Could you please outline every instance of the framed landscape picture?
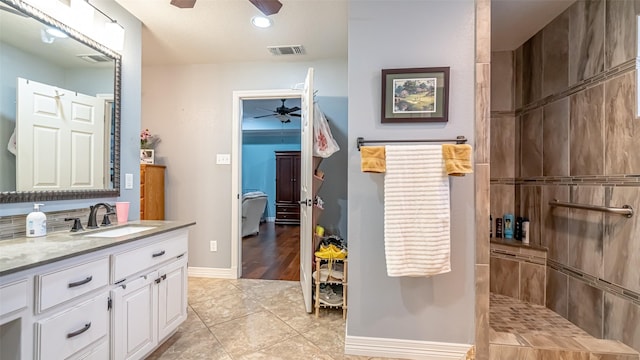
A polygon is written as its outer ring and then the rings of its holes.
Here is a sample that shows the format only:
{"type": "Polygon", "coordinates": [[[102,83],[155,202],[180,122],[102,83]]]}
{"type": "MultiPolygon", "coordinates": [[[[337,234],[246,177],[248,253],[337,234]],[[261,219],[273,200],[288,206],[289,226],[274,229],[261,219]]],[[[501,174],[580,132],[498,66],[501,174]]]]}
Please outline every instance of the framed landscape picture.
{"type": "Polygon", "coordinates": [[[382,69],[382,100],[381,123],[389,123],[432,122],[448,122],[448,103],[449,67],[439,67],[437,68],[382,69]]]}

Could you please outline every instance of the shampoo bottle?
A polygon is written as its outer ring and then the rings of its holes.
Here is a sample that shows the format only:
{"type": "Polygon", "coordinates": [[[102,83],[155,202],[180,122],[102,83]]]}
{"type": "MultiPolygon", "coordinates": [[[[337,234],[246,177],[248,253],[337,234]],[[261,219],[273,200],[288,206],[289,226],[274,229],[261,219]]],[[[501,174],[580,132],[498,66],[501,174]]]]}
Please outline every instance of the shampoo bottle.
{"type": "Polygon", "coordinates": [[[523,244],[529,244],[530,236],[530,223],[529,219],[525,218],[524,217],[522,224],[522,240],[523,244]]]}
{"type": "Polygon", "coordinates": [[[34,204],[33,212],[29,213],[26,219],[26,237],[38,237],[46,235],[46,215],[40,211],[40,206],[44,206],[44,204],[34,204]]]}
{"type": "Polygon", "coordinates": [[[513,214],[505,214],[503,220],[504,233],[504,237],[507,239],[512,239],[514,234],[514,218],[513,214]]]}

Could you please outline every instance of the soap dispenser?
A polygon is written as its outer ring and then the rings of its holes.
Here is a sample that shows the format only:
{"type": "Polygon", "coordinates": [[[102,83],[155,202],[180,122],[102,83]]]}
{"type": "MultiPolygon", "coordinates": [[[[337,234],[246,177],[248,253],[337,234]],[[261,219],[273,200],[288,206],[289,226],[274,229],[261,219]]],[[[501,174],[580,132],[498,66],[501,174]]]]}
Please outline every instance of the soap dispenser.
{"type": "Polygon", "coordinates": [[[29,213],[26,219],[26,237],[38,237],[46,235],[46,215],[40,211],[40,206],[44,206],[44,204],[39,204],[35,203],[34,206],[33,212],[29,213]]]}

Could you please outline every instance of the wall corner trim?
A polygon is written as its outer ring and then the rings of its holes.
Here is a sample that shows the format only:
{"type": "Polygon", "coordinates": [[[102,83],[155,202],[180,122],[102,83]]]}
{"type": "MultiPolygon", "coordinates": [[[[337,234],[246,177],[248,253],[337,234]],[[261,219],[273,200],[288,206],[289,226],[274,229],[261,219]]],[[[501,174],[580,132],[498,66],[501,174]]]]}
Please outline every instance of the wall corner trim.
{"type": "Polygon", "coordinates": [[[217,278],[224,279],[237,279],[237,268],[218,268],[196,267],[188,267],[188,276],[191,277],[217,278]]]}
{"type": "Polygon", "coordinates": [[[471,344],[446,343],[438,342],[395,339],[353,336],[347,335],[345,338],[345,354],[378,357],[383,357],[400,358],[422,360],[464,360],[468,351],[472,348],[471,344]]]}

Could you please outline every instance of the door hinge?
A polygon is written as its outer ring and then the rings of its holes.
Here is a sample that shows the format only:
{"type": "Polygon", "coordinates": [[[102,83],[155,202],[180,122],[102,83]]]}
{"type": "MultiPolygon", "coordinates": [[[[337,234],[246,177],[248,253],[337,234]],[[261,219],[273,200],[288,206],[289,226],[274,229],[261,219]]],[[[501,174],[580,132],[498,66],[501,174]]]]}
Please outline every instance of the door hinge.
{"type": "Polygon", "coordinates": [[[109,296],[107,303],[107,310],[109,311],[112,307],[112,300],[109,296]]]}

